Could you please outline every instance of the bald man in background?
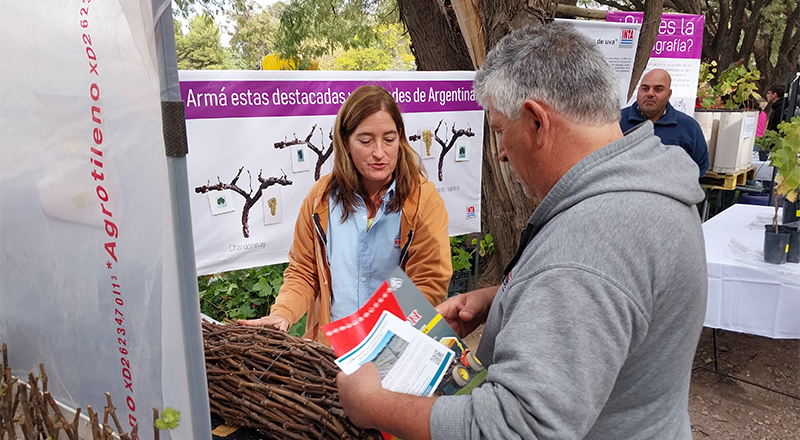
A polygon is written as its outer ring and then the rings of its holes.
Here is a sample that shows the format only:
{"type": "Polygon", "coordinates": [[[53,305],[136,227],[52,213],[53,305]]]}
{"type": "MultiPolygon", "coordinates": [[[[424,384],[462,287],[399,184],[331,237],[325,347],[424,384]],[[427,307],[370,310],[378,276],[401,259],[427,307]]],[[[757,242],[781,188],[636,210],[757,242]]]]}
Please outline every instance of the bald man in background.
{"type": "Polygon", "coordinates": [[[709,167],[708,151],[706,141],[699,124],[692,118],[685,114],[674,109],[669,100],[672,94],[671,85],[671,78],[668,72],[662,69],[655,69],[646,73],[643,77],[637,93],[637,102],[630,106],[621,110],[620,128],[625,133],[647,120],[653,121],[655,135],[659,137],[664,145],[673,145],[682,147],[696,163],[699,169],[699,176],[703,176],[709,167]]]}

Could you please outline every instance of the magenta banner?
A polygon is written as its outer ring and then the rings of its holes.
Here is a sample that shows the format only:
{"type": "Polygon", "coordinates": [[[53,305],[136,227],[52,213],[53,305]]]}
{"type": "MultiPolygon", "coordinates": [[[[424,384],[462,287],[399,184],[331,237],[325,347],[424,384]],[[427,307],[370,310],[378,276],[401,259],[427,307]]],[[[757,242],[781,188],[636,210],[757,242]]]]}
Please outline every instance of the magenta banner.
{"type": "MultiPolygon", "coordinates": [[[[678,14],[663,14],[661,20],[656,44],[650,57],[660,58],[701,59],[704,16],[700,15],[678,14]]],[[[610,11],[606,13],[606,22],[641,23],[643,18],[643,12],[632,12],[610,11]]]]}
{"type": "MultiPolygon", "coordinates": [[[[217,80],[213,81],[180,81],[181,98],[186,104],[186,119],[205,119],[335,115],[344,101],[353,90],[366,83],[362,81],[290,81],[270,80],[234,81],[217,80]]],[[[482,110],[475,100],[471,81],[374,81],[368,83],[381,86],[390,91],[404,113],[482,110]]]]}

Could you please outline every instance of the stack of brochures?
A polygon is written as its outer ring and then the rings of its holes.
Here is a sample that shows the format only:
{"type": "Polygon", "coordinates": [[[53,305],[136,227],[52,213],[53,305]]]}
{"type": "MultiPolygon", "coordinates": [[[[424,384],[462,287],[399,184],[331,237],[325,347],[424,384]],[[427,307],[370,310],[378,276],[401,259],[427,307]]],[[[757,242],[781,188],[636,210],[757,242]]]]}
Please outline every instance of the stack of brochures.
{"type": "Polygon", "coordinates": [[[355,371],[364,363],[373,362],[380,373],[383,387],[389,390],[422,396],[449,394],[461,394],[470,390],[482,381],[486,374],[482,365],[402,270],[398,267],[363,307],[353,314],[321,327],[338,357],[336,362],[343,372],[349,374],[355,371]]]}

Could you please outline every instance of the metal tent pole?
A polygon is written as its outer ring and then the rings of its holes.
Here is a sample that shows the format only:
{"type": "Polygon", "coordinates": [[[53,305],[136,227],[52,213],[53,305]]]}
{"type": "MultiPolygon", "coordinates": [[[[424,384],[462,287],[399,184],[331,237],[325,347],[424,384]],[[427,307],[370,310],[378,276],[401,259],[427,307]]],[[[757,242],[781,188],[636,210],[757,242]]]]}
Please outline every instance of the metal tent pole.
{"type": "MultiPolygon", "coordinates": [[[[194,439],[212,439],[210,412],[200,316],[200,310],[189,196],[186,156],[187,151],[185,129],[184,109],[180,93],[171,2],[167,2],[164,12],[157,16],[154,30],[158,57],[163,119],[171,204],[173,213],[173,229],[176,248],[182,329],[184,344],[190,408],[188,421],[192,424],[194,439]]],[[[154,16],[164,5],[164,0],[153,0],[154,16]]]]}
{"type": "MultiPolygon", "coordinates": [[[[480,243],[483,238],[482,230],[477,233],[477,238],[476,245],[473,271],[474,279],[473,290],[477,290],[478,286],[479,273],[480,251],[480,243]]],[[[469,286],[468,289],[469,292],[469,286]]]]}

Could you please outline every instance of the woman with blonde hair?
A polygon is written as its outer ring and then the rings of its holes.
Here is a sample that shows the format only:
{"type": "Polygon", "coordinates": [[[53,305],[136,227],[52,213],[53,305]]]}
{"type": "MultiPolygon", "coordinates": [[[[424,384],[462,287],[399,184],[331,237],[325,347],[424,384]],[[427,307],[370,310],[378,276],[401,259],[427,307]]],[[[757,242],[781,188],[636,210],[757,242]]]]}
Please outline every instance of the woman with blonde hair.
{"type": "Polygon", "coordinates": [[[308,312],[304,337],[328,344],[320,326],[347,316],[362,306],[398,264],[434,306],[444,301],[452,272],[448,232],[448,216],[442,199],[432,182],[428,181],[419,156],[408,143],[401,113],[392,96],[380,86],[362,86],[352,93],[339,110],[333,132],[334,170],[316,182],[303,202],[295,227],[293,244],[289,252],[289,265],[284,274],[284,282],[269,315],[259,319],[238,321],[244,325],[270,327],[285,331],[308,312]]]}

